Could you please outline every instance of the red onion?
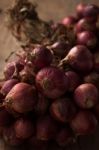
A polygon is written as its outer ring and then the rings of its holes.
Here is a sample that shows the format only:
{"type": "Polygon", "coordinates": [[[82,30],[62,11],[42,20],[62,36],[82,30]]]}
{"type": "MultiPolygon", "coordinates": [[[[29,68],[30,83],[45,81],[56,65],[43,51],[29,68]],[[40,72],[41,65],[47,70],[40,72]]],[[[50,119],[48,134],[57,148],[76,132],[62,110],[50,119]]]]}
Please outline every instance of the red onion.
{"type": "Polygon", "coordinates": [[[71,46],[69,45],[70,44],[63,41],[57,41],[59,42],[55,42],[51,47],[52,50],[55,55],[59,57],[64,57],[68,52],[71,46]]]}
{"type": "Polygon", "coordinates": [[[71,67],[76,70],[80,72],[86,73],[90,71],[91,71],[91,70],[93,67],[93,57],[91,53],[85,46],[81,45],[77,45],[75,46],[70,50],[68,54],[63,60],[64,64],[65,62],[69,64],[70,64],[71,67]]]}
{"type": "Polygon", "coordinates": [[[15,85],[19,82],[17,79],[9,79],[11,80],[7,80],[4,84],[1,89],[1,93],[4,95],[7,95],[14,86],[15,85]]]}
{"type": "Polygon", "coordinates": [[[84,83],[86,84],[81,84],[81,85],[77,87],[74,93],[74,99],[78,106],[82,108],[91,108],[95,106],[98,101],[99,97],[99,93],[98,90],[93,84],[89,83],[84,83]]]}
{"type": "Polygon", "coordinates": [[[98,121],[97,123],[97,121],[95,117],[91,112],[87,111],[79,111],[77,115],[73,119],[71,122],[71,124],[70,124],[72,128],[75,133],[75,134],[80,135],[86,135],[94,133],[96,129],[98,121]]]}
{"type": "Polygon", "coordinates": [[[94,84],[99,90],[99,73],[95,72],[91,72],[91,73],[84,77],[84,82],[87,83],[91,83],[94,84]]]}
{"type": "Polygon", "coordinates": [[[77,5],[76,10],[78,18],[82,18],[83,16],[83,12],[86,6],[85,4],[81,3],[77,5]]]}
{"type": "Polygon", "coordinates": [[[37,138],[38,139],[43,141],[47,141],[52,139],[56,136],[57,130],[57,125],[56,124],[50,116],[45,116],[41,118],[37,121],[37,136],[36,134],[37,138]]]}
{"type": "Polygon", "coordinates": [[[20,73],[20,78],[21,82],[24,82],[30,84],[34,84],[35,81],[35,77],[34,72],[32,67],[26,66],[24,68],[20,73]]]}
{"type": "Polygon", "coordinates": [[[11,126],[12,127],[5,128],[3,132],[3,138],[6,143],[11,146],[18,146],[24,143],[23,142],[21,139],[17,138],[13,127],[11,126]]]}
{"type": "Polygon", "coordinates": [[[53,118],[59,121],[64,123],[67,122],[71,121],[74,116],[75,116],[76,112],[76,108],[74,104],[70,99],[65,98],[61,99],[63,98],[59,99],[53,102],[50,108],[50,111],[53,118]]]}
{"type": "Polygon", "coordinates": [[[34,67],[38,69],[40,69],[48,66],[52,63],[53,57],[52,52],[47,48],[43,46],[38,46],[40,47],[36,47],[35,50],[34,48],[30,55],[30,61],[32,62],[34,67]]]}
{"type": "Polygon", "coordinates": [[[24,68],[23,64],[22,64],[19,62],[11,62],[7,63],[4,69],[4,75],[6,80],[8,80],[14,77],[15,76],[16,77],[20,71],[24,68]]]}
{"type": "Polygon", "coordinates": [[[34,109],[37,98],[37,96],[35,88],[34,88],[30,85],[26,83],[19,83],[15,85],[7,95],[4,102],[5,103],[5,107],[10,108],[19,113],[25,113],[30,111],[34,109]]]}
{"type": "Polygon", "coordinates": [[[83,16],[89,20],[89,21],[93,22],[97,21],[97,17],[99,14],[99,7],[93,4],[90,4],[86,6],[83,11],[83,16]]]}
{"type": "Polygon", "coordinates": [[[69,83],[69,90],[70,92],[74,91],[76,87],[80,84],[81,80],[79,76],[76,72],[72,71],[68,71],[64,74],[67,76],[69,83]]]}
{"type": "Polygon", "coordinates": [[[84,18],[80,20],[79,20],[77,24],[75,25],[74,29],[75,33],[79,33],[85,31],[92,31],[92,32],[96,30],[96,24],[94,22],[90,24],[90,22],[84,18]]]}
{"type": "Polygon", "coordinates": [[[96,47],[97,42],[97,38],[96,37],[92,32],[88,31],[83,31],[85,32],[78,33],[77,36],[77,44],[81,44],[87,46],[88,48],[92,48],[96,47]]]}
{"type": "Polygon", "coordinates": [[[38,100],[36,106],[35,107],[35,111],[37,115],[43,115],[47,112],[49,104],[49,101],[44,95],[40,94],[38,96],[38,100]]]}
{"type": "Polygon", "coordinates": [[[30,137],[34,134],[34,128],[33,124],[30,120],[23,118],[21,118],[17,120],[14,125],[14,129],[16,134],[16,137],[23,139],[26,139],[30,137]]]}
{"type": "Polygon", "coordinates": [[[36,77],[36,84],[39,91],[40,91],[49,98],[50,98],[54,99],[59,97],[63,95],[67,90],[68,86],[68,80],[64,72],[55,67],[48,67],[46,68],[45,68],[39,71],[36,77]]]}
{"type": "Polygon", "coordinates": [[[74,16],[67,16],[69,17],[65,17],[62,21],[62,24],[66,26],[67,27],[73,27],[77,20],[74,16]]]}
{"type": "Polygon", "coordinates": [[[71,143],[73,143],[73,134],[71,130],[69,129],[71,128],[66,127],[64,128],[63,128],[58,132],[56,137],[56,141],[58,145],[63,147],[71,143]]]}

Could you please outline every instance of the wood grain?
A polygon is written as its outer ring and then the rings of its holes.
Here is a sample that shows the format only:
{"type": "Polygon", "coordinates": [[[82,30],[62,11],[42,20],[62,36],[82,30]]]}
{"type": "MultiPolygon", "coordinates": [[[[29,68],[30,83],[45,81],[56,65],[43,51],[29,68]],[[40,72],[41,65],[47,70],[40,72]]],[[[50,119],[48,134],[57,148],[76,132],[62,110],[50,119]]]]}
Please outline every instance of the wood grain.
{"type": "MultiPolygon", "coordinates": [[[[81,2],[88,3],[95,3],[99,5],[99,0],[30,0],[38,4],[38,9],[37,7],[40,17],[43,18],[45,20],[50,20],[52,19],[56,21],[59,21],[64,17],[73,13],[74,15],[76,5],[81,2]]],[[[6,27],[5,18],[5,11],[12,5],[13,1],[14,0],[0,0],[0,9],[4,10],[2,11],[4,12],[0,13],[0,74],[2,77],[2,73],[5,63],[4,61],[5,59],[11,51],[21,48],[19,44],[7,29],[6,27]]],[[[79,139],[79,143],[77,145],[77,143],[72,145],[65,149],[68,150],[99,150],[99,128],[96,133],[92,136],[87,137],[83,137],[79,139]]],[[[9,147],[2,142],[2,140],[0,140],[0,150],[19,150],[19,147],[18,149],[9,147]]],[[[55,147],[51,148],[50,146],[50,150],[55,150],[55,147]]],[[[56,150],[60,150],[59,148],[56,150]]],[[[33,150],[33,148],[30,149],[33,150]]],[[[20,149],[22,150],[22,148],[20,149]]],[[[24,147],[23,149],[25,149],[24,147]]],[[[27,147],[26,149],[28,149],[27,147]]]]}

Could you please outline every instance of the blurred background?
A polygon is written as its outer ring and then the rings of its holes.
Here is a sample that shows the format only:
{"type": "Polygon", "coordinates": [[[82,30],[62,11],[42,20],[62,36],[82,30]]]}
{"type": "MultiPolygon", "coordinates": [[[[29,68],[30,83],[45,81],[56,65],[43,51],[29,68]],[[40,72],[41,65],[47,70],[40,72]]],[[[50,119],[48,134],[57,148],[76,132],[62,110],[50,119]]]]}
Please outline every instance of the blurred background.
{"type": "MultiPolygon", "coordinates": [[[[45,20],[51,20],[51,19],[57,22],[64,18],[65,16],[70,15],[75,13],[75,9],[77,4],[82,2],[83,3],[94,3],[98,5],[99,5],[99,0],[32,0],[30,1],[34,2],[38,4],[37,10],[39,14],[40,17],[45,20]]],[[[12,51],[20,48],[19,44],[16,40],[11,34],[6,27],[5,20],[5,11],[12,5],[14,0],[0,0],[0,76],[2,76],[2,71],[4,67],[5,63],[4,61],[7,56],[8,56],[11,51],[12,53],[12,51]]],[[[66,149],[73,150],[99,150],[99,133],[97,130],[96,134],[95,134],[92,136],[84,138],[83,137],[80,139],[78,144],[74,144],[74,145],[66,149]]],[[[0,150],[8,150],[8,149],[0,140],[0,150]]],[[[9,150],[11,150],[10,147],[9,150]]],[[[54,150],[54,148],[52,149],[54,150]]]]}

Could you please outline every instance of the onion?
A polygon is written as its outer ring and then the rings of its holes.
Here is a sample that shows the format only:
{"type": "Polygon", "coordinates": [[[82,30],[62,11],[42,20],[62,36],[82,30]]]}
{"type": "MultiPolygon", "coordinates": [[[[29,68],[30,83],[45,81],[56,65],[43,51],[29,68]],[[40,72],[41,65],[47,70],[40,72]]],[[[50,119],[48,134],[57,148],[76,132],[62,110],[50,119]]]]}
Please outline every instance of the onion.
{"type": "Polygon", "coordinates": [[[69,45],[70,44],[63,41],[57,41],[59,42],[55,42],[51,47],[52,50],[55,55],[62,58],[67,54],[71,46],[69,45]]]}
{"type": "Polygon", "coordinates": [[[83,11],[83,16],[89,20],[89,21],[93,22],[97,21],[97,17],[99,14],[99,7],[93,4],[90,4],[86,6],[83,11]]]}
{"type": "Polygon", "coordinates": [[[34,64],[32,65],[39,70],[40,69],[48,66],[52,63],[53,57],[52,52],[47,48],[43,46],[39,46],[34,49],[33,50],[30,55],[30,59],[29,57],[30,61],[34,64]]]}
{"type": "Polygon", "coordinates": [[[4,129],[3,134],[3,138],[6,143],[11,146],[18,146],[24,143],[23,142],[21,139],[17,138],[14,130],[13,126],[10,127],[8,127],[4,129]]]}
{"type": "Polygon", "coordinates": [[[86,6],[85,4],[81,3],[77,5],[76,10],[76,11],[78,18],[82,18],[83,16],[83,12],[86,6]]]}
{"type": "Polygon", "coordinates": [[[70,124],[72,128],[75,133],[75,134],[80,135],[88,135],[94,133],[96,129],[97,125],[97,123],[98,123],[96,118],[95,117],[91,112],[87,111],[79,111],[77,115],[75,116],[71,122],[71,124],[70,124]]]}
{"type": "Polygon", "coordinates": [[[37,136],[36,134],[37,138],[38,139],[43,141],[47,141],[52,139],[56,136],[57,130],[57,125],[56,124],[50,116],[46,116],[41,118],[37,121],[37,136]]]}
{"type": "Polygon", "coordinates": [[[89,83],[84,83],[86,84],[80,84],[82,85],[78,86],[74,92],[74,99],[78,106],[82,108],[87,108],[85,109],[90,108],[91,108],[95,106],[97,103],[99,98],[99,94],[98,90],[93,84],[89,83]]]}
{"type": "Polygon", "coordinates": [[[35,108],[35,113],[40,116],[46,114],[46,113],[48,109],[49,103],[49,99],[47,99],[44,95],[40,94],[38,96],[38,100],[36,105],[35,108]]]}
{"type": "Polygon", "coordinates": [[[33,124],[29,119],[21,118],[17,120],[14,125],[14,129],[16,134],[16,137],[23,139],[26,139],[30,137],[34,134],[34,128],[33,124]]]}
{"type": "Polygon", "coordinates": [[[67,91],[68,87],[68,80],[64,72],[60,70],[56,67],[48,67],[46,68],[45,68],[39,71],[36,77],[36,84],[39,91],[40,91],[49,98],[53,99],[57,98],[61,96],[67,91]]]}
{"type": "Polygon", "coordinates": [[[76,72],[72,71],[68,71],[64,74],[67,76],[69,83],[69,90],[70,92],[74,91],[77,86],[81,83],[81,80],[79,76],[76,72]]]}
{"type": "Polygon", "coordinates": [[[95,72],[91,72],[91,73],[84,77],[84,82],[87,83],[91,83],[94,84],[99,90],[99,73],[95,72]]]}
{"type": "Polygon", "coordinates": [[[66,122],[70,122],[75,115],[76,113],[76,108],[74,104],[70,99],[65,98],[61,99],[63,98],[59,99],[53,102],[50,108],[50,111],[53,118],[61,122],[65,123],[66,122]]]}
{"type": "Polygon", "coordinates": [[[19,83],[15,85],[7,95],[4,102],[5,103],[5,107],[10,108],[19,113],[25,113],[33,110],[34,109],[37,98],[37,94],[35,88],[34,88],[30,85],[26,83],[19,83]]]}
{"type": "Polygon", "coordinates": [[[17,79],[9,79],[11,80],[7,80],[4,84],[1,89],[1,93],[4,95],[7,95],[13,87],[15,85],[19,82],[17,79]]]}
{"type": "Polygon", "coordinates": [[[4,69],[4,75],[6,80],[10,79],[14,77],[18,78],[16,77],[18,77],[18,73],[24,68],[23,64],[22,64],[19,62],[13,62],[15,61],[7,63],[4,69]]]}
{"type": "Polygon", "coordinates": [[[97,43],[97,38],[96,37],[92,32],[88,31],[83,31],[85,32],[78,33],[77,36],[77,44],[81,44],[87,46],[89,48],[95,48],[97,43]]]}
{"type": "Polygon", "coordinates": [[[65,17],[62,21],[62,24],[66,26],[67,27],[73,27],[77,20],[74,16],[67,16],[69,17],[65,17]]]}
{"type": "Polygon", "coordinates": [[[94,22],[90,24],[90,22],[84,18],[80,20],[79,20],[75,26],[74,29],[75,33],[79,33],[85,31],[90,31],[94,32],[96,29],[96,24],[94,22]]]}
{"type": "Polygon", "coordinates": [[[30,84],[34,84],[35,82],[35,75],[32,67],[26,66],[24,68],[20,73],[20,81],[23,82],[30,84]]]}
{"type": "Polygon", "coordinates": [[[69,129],[71,128],[65,127],[61,129],[57,134],[56,139],[55,139],[58,145],[62,147],[64,147],[69,144],[72,143],[73,143],[73,134],[71,130],[69,129]]]}
{"type": "Polygon", "coordinates": [[[70,50],[68,54],[62,61],[64,64],[66,63],[70,65],[72,68],[80,72],[86,73],[90,71],[91,71],[91,70],[93,67],[93,57],[91,53],[85,46],[81,45],[77,45],[75,46],[70,50]]]}

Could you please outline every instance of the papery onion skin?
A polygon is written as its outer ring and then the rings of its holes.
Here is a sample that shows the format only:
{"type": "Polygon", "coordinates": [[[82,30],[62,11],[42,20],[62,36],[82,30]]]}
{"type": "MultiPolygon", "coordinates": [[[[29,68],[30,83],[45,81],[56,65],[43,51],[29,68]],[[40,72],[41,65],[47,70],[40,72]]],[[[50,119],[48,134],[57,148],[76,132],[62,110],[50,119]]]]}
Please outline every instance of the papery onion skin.
{"type": "Polygon", "coordinates": [[[96,86],[90,83],[84,83],[86,84],[82,84],[77,87],[74,92],[74,99],[77,105],[82,108],[88,109],[93,107],[98,103],[99,95],[98,88],[97,90],[96,86]]]}
{"type": "Polygon", "coordinates": [[[95,131],[97,127],[97,123],[98,123],[96,118],[93,114],[92,112],[88,111],[84,110],[86,111],[79,111],[75,117],[76,118],[72,118],[74,119],[72,120],[70,125],[71,125],[72,130],[74,131],[76,135],[86,135],[93,134],[95,131]]]}
{"type": "Polygon", "coordinates": [[[36,77],[36,85],[39,91],[45,95],[49,98],[53,99],[57,98],[61,96],[67,91],[68,87],[68,81],[67,77],[66,77],[64,72],[56,67],[49,67],[45,68],[39,71],[36,77]]]}
{"type": "Polygon", "coordinates": [[[33,110],[37,100],[37,93],[35,89],[35,88],[30,85],[26,83],[19,83],[15,85],[7,95],[4,102],[5,102],[5,107],[11,108],[15,111],[19,113],[25,113],[33,110]]]}

